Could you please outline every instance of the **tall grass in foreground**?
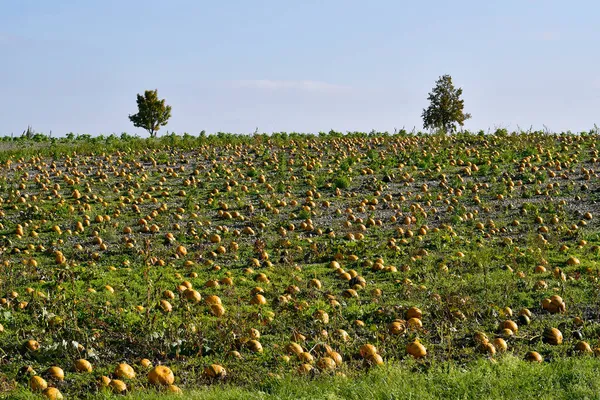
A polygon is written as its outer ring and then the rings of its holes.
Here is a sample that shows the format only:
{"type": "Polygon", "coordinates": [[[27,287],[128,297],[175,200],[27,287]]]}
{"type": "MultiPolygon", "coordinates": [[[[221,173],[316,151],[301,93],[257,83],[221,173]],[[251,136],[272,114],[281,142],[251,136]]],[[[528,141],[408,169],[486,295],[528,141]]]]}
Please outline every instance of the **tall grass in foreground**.
{"type": "MultiPolygon", "coordinates": [[[[249,383],[248,387],[236,387],[225,384],[208,387],[204,390],[185,391],[183,396],[154,392],[136,392],[126,397],[134,399],[195,399],[199,400],[222,399],[326,399],[330,400],[341,399],[365,400],[370,399],[573,399],[600,399],[600,360],[594,358],[560,359],[540,364],[527,363],[512,356],[505,356],[496,361],[480,360],[463,367],[453,364],[423,365],[413,361],[379,368],[354,378],[334,377],[313,379],[296,377],[270,380],[260,386],[249,383]]],[[[28,391],[9,394],[9,399],[33,399],[37,397],[28,391]]],[[[97,394],[95,398],[110,399],[123,397],[104,392],[97,394]]]]}

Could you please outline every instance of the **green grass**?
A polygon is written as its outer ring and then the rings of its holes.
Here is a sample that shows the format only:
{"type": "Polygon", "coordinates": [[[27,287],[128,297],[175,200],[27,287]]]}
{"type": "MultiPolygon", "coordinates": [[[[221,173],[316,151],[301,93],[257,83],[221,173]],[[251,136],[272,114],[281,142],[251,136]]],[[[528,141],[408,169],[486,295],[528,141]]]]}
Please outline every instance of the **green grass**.
{"type": "MultiPolygon", "coordinates": [[[[321,377],[317,379],[292,377],[270,380],[260,385],[250,384],[246,387],[237,387],[226,383],[183,392],[184,396],[167,394],[149,390],[132,392],[125,398],[145,400],[158,399],[164,400],[185,398],[198,400],[227,399],[271,399],[275,400],[324,399],[330,400],[341,399],[365,400],[370,399],[511,399],[519,400],[547,398],[558,399],[600,399],[600,361],[594,358],[568,359],[559,359],[539,364],[528,363],[511,356],[504,356],[495,362],[488,360],[479,360],[461,367],[454,364],[425,365],[414,362],[390,365],[378,368],[356,377],[321,377]]],[[[22,400],[39,398],[29,392],[16,392],[8,395],[8,399],[22,400]]],[[[101,392],[92,397],[99,399],[116,399],[124,396],[101,392]]]]}
{"type": "Polygon", "coordinates": [[[187,396],[228,398],[473,398],[581,397],[594,393],[598,359],[581,357],[572,350],[583,339],[599,354],[600,234],[597,136],[531,134],[509,135],[433,135],[267,136],[165,137],[147,140],[138,138],[66,139],[32,142],[0,140],[0,356],[0,388],[22,398],[33,397],[19,371],[29,365],[41,376],[51,365],[63,368],[67,379],[57,385],[68,399],[96,396],[96,380],[102,375],[112,377],[117,363],[128,362],[139,375],[129,383],[131,397],[146,398],[165,394],[150,392],[141,358],[170,367],[187,396]],[[317,365],[327,344],[344,359],[335,371],[349,376],[345,379],[318,372],[304,379],[296,371],[306,361],[295,355],[285,359],[289,342],[298,340],[317,365]],[[472,339],[476,332],[507,339],[509,352],[493,364],[472,339]],[[182,287],[191,283],[203,298],[218,295],[226,313],[216,317],[207,303],[186,301],[182,287]],[[392,321],[406,318],[410,307],[422,309],[422,328],[410,328],[400,335],[388,329],[392,321]],[[359,349],[366,343],[375,345],[386,366],[367,373],[359,349]],[[565,312],[553,314],[542,308],[542,300],[558,293],[566,302],[565,312]],[[414,362],[405,347],[417,338],[428,349],[425,362],[414,362]],[[545,328],[559,328],[565,340],[554,347],[539,340],[545,328]],[[202,370],[213,362],[227,369],[227,380],[215,383],[202,370]],[[519,361],[533,349],[552,362],[536,366],[519,361]],[[245,345],[253,329],[259,330],[263,351],[258,353],[245,345]],[[92,374],[75,373],[73,361],[86,357],[94,367],[92,374]],[[501,327],[507,318],[518,322],[518,332],[509,336],[501,327]],[[264,293],[267,305],[249,304],[258,286],[264,293]],[[23,344],[33,338],[42,346],[35,352],[26,351],[23,344]],[[168,314],[156,306],[167,297],[173,308],[168,314]],[[526,306],[532,314],[530,324],[517,315],[526,306]],[[230,276],[234,285],[206,285],[230,276]],[[330,322],[317,321],[315,312],[326,311],[330,322]],[[570,256],[579,258],[580,265],[566,265],[570,256]],[[208,240],[216,232],[222,239],[219,245],[208,240]],[[334,258],[348,275],[332,268],[334,258]],[[385,267],[372,269],[376,260],[382,258],[385,267]],[[187,247],[186,256],[176,252],[179,245],[187,247]],[[546,272],[534,273],[537,265],[545,265],[546,272]],[[67,263],[55,260],[59,249],[67,263]],[[269,282],[255,280],[264,273],[269,282]],[[95,220],[108,214],[110,221],[95,220]],[[319,289],[309,282],[319,279],[319,289]]]}

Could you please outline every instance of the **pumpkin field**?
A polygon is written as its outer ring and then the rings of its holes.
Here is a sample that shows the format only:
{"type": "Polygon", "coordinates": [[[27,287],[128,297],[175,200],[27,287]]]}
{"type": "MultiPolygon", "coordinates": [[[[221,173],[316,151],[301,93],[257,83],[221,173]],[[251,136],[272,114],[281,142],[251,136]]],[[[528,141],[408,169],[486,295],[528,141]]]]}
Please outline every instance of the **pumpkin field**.
{"type": "Polygon", "coordinates": [[[503,398],[528,398],[545,392],[549,397],[598,396],[600,387],[600,154],[598,133],[510,133],[500,130],[491,134],[461,133],[453,135],[362,133],[178,136],[143,139],[126,136],[19,139],[0,141],[0,398],[116,398],[121,395],[139,398],[320,398],[401,398],[414,392],[414,398],[468,396],[481,389],[481,398],[501,386],[503,398]]]}

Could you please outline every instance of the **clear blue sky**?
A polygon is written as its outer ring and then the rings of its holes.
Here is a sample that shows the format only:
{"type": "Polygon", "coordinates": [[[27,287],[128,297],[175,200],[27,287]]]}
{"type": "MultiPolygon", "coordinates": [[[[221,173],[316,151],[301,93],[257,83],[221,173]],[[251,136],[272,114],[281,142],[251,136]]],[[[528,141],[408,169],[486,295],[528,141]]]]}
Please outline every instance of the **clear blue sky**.
{"type": "Polygon", "coordinates": [[[154,88],[174,107],[171,120],[161,132],[239,132],[296,132],[385,130],[421,128],[421,111],[427,104],[427,95],[440,75],[449,74],[464,91],[465,110],[474,116],[465,126],[472,130],[501,127],[511,129],[547,126],[550,130],[587,130],[600,123],[599,1],[529,0],[478,1],[320,0],[233,0],[213,1],[191,0],[0,0],[0,134],[20,133],[30,124],[39,132],[105,134],[126,132],[144,135],[143,131],[133,127],[126,116],[136,111],[135,94],[154,88]]]}

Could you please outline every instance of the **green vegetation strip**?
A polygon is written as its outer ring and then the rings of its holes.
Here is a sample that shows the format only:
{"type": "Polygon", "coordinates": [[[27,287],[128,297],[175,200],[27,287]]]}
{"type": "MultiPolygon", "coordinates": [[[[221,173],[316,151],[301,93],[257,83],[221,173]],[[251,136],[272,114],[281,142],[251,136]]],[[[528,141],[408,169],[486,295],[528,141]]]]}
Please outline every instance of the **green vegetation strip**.
{"type": "MultiPolygon", "coordinates": [[[[272,380],[258,386],[238,387],[226,384],[208,387],[201,390],[185,391],[183,396],[141,390],[125,397],[133,399],[192,399],[203,400],[220,399],[355,399],[359,400],[374,399],[522,399],[595,399],[600,398],[600,361],[594,358],[562,359],[540,364],[531,364],[508,355],[495,361],[479,360],[464,367],[447,364],[441,364],[425,367],[415,362],[385,366],[355,378],[334,377],[313,379],[294,377],[272,380]]],[[[9,394],[9,399],[35,399],[40,398],[28,391],[21,391],[9,394]]],[[[106,391],[92,397],[100,399],[124,398],[106,391]]]]}

